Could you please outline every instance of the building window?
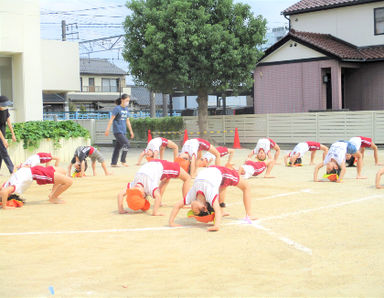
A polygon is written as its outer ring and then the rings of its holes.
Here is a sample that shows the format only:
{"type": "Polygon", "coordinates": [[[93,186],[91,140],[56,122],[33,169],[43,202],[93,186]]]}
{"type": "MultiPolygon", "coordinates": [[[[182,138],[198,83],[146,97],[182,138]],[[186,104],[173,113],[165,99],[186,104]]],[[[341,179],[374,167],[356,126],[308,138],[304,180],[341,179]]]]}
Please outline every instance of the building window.
{"type": "Polygon", "coordinates": [[[375,8],[374,11],[374,15],[375,35],[379,35],[384,34],[384,7],[380,8],[375,8]]]}
{"type": "Polygon", "coordinates": [[[117,80],[115,79],[110,79],[102,78],[102,92],[118,92],[117,80]]]}
{"type": "Polygon", "coordinates": [[[13,97],[12,80],[12,58],[10,57],[0,57],[0,95],[7,96],[11,101],[13,97]]]}

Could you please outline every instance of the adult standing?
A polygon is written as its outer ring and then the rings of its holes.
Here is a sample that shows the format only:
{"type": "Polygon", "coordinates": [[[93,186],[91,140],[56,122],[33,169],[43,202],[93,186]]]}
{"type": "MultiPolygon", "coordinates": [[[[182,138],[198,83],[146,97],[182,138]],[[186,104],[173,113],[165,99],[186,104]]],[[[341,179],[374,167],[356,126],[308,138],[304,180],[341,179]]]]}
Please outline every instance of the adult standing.
{"type": "Polygon", "coordinates": [[[7,108],[5,107],[12,105],[12,102],[5,96],[0,96],[0,140],[1,138],[0,145],[0,169],[3,159],[10,173],[11,174],[12,174],[14,170],[14,166],[9,155],[7,150],[8,146],[8,143],[5,137],[6,135],[6,126],[7,124],[9,128],[12,135],[12,139],[15,143],[16,141],[16,137],[15,137],[12,125],[10,118],[10,114],[7,108]]]}
{"type": "Polygon", "coordinates": [[[126,156],[128,151],[129,145],[129,141],[126,135],[127,126],[132,140],[134,137],[134,135],[128,115],[128,106],[130,99],[130,95],[124,94],[115,102],[117,106],[113,109],[111,117],[106,128],[105,135],[108,136],[110,129],[113,123],[113,131],[116,141],[114,149],[112,156],[111,165],[113,167],[117,167],[118,158],[119,158],[120,151],[122,148],[122,152],[120,161],[123,166],[129,166],[126,162],[126,156]]]}

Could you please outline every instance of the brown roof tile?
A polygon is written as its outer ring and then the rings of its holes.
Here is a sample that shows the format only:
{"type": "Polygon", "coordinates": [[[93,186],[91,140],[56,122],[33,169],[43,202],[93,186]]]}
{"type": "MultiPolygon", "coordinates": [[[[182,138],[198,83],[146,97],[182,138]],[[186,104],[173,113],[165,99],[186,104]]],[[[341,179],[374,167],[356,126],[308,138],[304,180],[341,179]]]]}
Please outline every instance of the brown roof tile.
{"type": "Polygon", "coordinates": [[[298,2],[289,7],[282,12],[282,14],[287,15],[311,11],[321,10],[326,9],[346,6],[362,4],[372,2],[376,2],[372,0],[302,0],[298,2]]]}

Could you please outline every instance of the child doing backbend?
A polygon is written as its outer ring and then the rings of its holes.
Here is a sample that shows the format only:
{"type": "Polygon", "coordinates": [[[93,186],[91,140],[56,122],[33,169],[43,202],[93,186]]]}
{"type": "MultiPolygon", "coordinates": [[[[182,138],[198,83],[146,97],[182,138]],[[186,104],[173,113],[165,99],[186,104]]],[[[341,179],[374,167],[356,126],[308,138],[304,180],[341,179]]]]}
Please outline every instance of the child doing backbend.
{"type": "Polygon", "coordinates": [[[317,150],[322,150],[323,152],[323,157],[322,159],[324,160],[326,155],[328,151],[328,147],[317,142],[307,141],[309,142],[306,142],[298,143],[291,152],[288,153],[284,158],[284,162],[286,166],[293,166],[297,164],[302,164],[302,159],[304,155],[307,151],[311,151],[311,156],[310,165],[314,165],[314,161],[315,155],[317,150]]]}
{"type": "Polygon", "coordinates": [[[176,144],[170,140],[160,137],[156,137],[151,140],[147,145],[146,149],[141,153],[138,160],[137,165],[140,165],[143,158],[146,156],[148,160],[152,158],[155,159],[159,159],[163,160],[164,158],[164,154],[165,148],[168,148],[173,149],[174,160],[176,159],[178,152],[178,148],[177,144],[176,144]],[[160,159],[159,157],[160,154],[160,159]]]}
{"type": "MultiPolygon", "coordinates": [[[[200,167],[208,167],[212,161],[215,161],[216,157],[212,153],[208,152],[206,152],[198,161],[197,166],[200,167]]],[[[228,158],[227,165],[230,165],[235,151],[236,150],[232,149],[226,147],[218,146],[220,147],[216,147],[217,151],[220,153],[220,157],[223,157],[228,155],[228,158]]]]}
{"type": "Polygon", "coordinates": [[[107,169],[106,164],[102,155],[99,150],[91,146],[79,146],[76,150],[74,155],[68,168],[68,176],[72,175],[71,174],[71,169],[73,165],[79,173],[78,177],[83,177],[86,169],[85,162],[86,157],[90,157],[92,164],[93,175],[96,176],[96,161],[97,161],[102,164],[101,165],[105,173],[105,175],[111,175],[111,174],[107,169]]]}
{"type": "Polygon", "coordinates": [[[339,141],[331,145],[331,146],[323,162],[319,163],[315,168],[314,173],[314,181],[319,183],[318,176],[318,172],[321,167],[326,166],[326,174],[337,174],[338,177],[336,181],[337,183],[341,182],[345,174],[346,169],[346,165],[345,161],[347,153],[351,154],[357,158],[358,158],[357,171],[357,179],[365,179],[361,175],[362,166],[361,155],[360,151],[356,151],[356,147],[351,143],[343,141],[339,141]]]}
{"type": "MultiPolygon", "coordinates": [[[[375,165],[381,165],[378,160],[378,149],[377,145],[373,143],[371,138],[359,136],[360,137],[353,137],[348,141],[354,144],[358,152],[359,150],[363,159],[364,157],[365,148],[372,148],[374,152],[375,165]]],[[[352,155],[348,154],[346,156],[347,163],[349,163],[351,167],[354,163],[355,159],[352,155]]]]}
{"type": "Polygon", "coordinates": [[[270,175],[272,169],[275,163],[275,161],[274,160],[253,162],[255,161],[246,160],[244,164],[239,167],[238,173],[242,178],[247,179],[253,176],[257,176],[259,175],[266,170],[266,172],[264,176],[264,178],[274,178],[276,177],[270,175]]]}
{"type": "Polygon", "coordinates": [[[218,231],[222,216],[230,215],[223,212],[223,208],[225,207],[225,194],[227,186],[235,186],[243,191],[243,201],[247,218],[252,219],[256,219],[251,214],[251,206],[250,189],[247,181],[239,177],[237,171],[225,167],[217,166],[211,166],[200,171],[196,178],[192,187],[186,196],[175,205],[171,213],[169,220],[169,225],[172,227],[176,227],[181,225],[173,223],[180,209],[187,205],[191,205],[192,210],[195,215],[200,216],[204,215],[212,206],[215,213],[215,219],[214,226],[209,227],[207,231],[218,231]]]}
{"type": "Polygon", "coordinates": [[[276,163],[280,153],[280,148],[272,139],[268,138],[261,138],[263,139],[259,139],[255,147],[252,151],[248,156],[249,160],[253,155],[256,155],[256,158],[260,161],[264,161],[267,157],[271,159],[272,159],[272,156],[271,149],[274,149],[275,151],[274,159],[276,163]]]}
{"type": "Polygon", "coordinates": [[[53,160],[55,160],[55,167],[58,167],[60,159],[57,157],[51,155],[51,153],[48,153],[40,152],[28,157],[28,159],[19,166],[19,168],[24,167],[32,167],[36,166],[40,164],[46,164],[46,166],[49,166],[49,163],[53,160]]]}
{"type": "Polygon", "coordinates": [[[150,208],[150,204],[146,197],[151,195],[155,200],[152,216],[160,216],[164,215],[158,212],[162,201],[162,197],[166,187],[168,184],[170,179],[177,178],[183,181],[182,193],[184,197],[188,191],[191,178],[187,172],[182,169],[178,163],[161,160],[152,160],[140,167],[133,180],[118,195],[118,201],[117,201],[119,213],[128,213],[123,206],[123,200],[125,196],[127,201],[129,209],[146,211],[150,208]]]}
{"type": "Polygon", "coordinates": [[[178,156],[175,161],[185,168],[188,173],[188,168],[193,179],[196,175],[197,167],[197,161],[202,157],[202,151],[207,151],[211,153],[215,156],[215,165],[220,165],[220,154],[218,150],[206,140],[198,138],[190,139],[185,142],[182,148],[181,152],[178,156]]]}
{"type": "Polygon", "coordinates": [[[11,175],[9,179],[0,187],[0,194],[2,202],[2,208],[5,209],[7,208],[6,203],[9,196],[14,193],[17,194],[22,194],[30,185],[34,180],[40,185],[49,184],[53,184],[52,190],[48,196],[50,202],[56,204],[65,203],[59,196],[72,185],[72,179],[65,175],[65,170],[61,168],[55,168],[51,166],[46,167],[40,166],[35,166],[33,167],[23,167],[11,175]]]}

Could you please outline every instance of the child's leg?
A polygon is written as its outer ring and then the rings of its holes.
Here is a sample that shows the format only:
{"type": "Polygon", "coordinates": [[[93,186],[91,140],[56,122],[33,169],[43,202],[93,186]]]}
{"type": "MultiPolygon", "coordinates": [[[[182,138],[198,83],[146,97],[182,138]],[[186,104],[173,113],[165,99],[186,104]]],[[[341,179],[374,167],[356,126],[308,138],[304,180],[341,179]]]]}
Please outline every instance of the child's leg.
{"type": "MultiPolygon", "coordinates": [[[[364,158],[365,148],[364,147],[360,147],[361,157],[364,158]]],[[[376,161],[375,160],[375,162],[376,162],[376,161]]]]}
{"type": "Polygon", "coordinates": [[[161,197],[162,195],[163,197],[163,194],[166,188],[169,183],[170,179],[166,179],[161,181],[159,187],[161,197]]]}
{"type": "Polygon", "coordinates": [[[277,161],[278,158],[280,153],[280,147],[276,144],[273,149],[276,151],[274,156],[274,160],[277,161]]]}
{"type": "Polygon", "coordinates": [[[314,159],[316,154],[316,150],[315,150],[311,152],[311,156],[310,165],[314,165],[314,159]]]}
{"type": "Polygon", "coordinates": [[[384,172],[384,167],[382,168],[377,172],[376,177],[376,188],[380,189],[384,187],[380,185],[380,179],[384,172]]]}
{"type": "MultiPolygon", "coordinates": [[[[223,203],[225,203],[226,187],[220,187],[219,192],[219,201],[220,205],[223,203]]],[[[221,207],[222,215],[223,216],[228,216],[230,215],[227,211],[226,213],[224,207],[221,207]]]]}
{"type": "Polygon", "coordinates": [[[320,150],[324,151],[323,152],[323,162],[328,152],[328,147],[324,145],[320,144],[320,150]]]}
{"type": "MultiPolygon", "coordinates": [[[[374,151],[374,153],[375,165],[382,165],[380,164],[379,164],[378,157],[378,149],[377,145],[376,145],[373,143],[371,143],[371,147],[374,151]]],[[[364,149],[363,147],[362,149],[364,149]]]]}
{"type": "Polygon", "coordinates": [[[178,154],[178,145],[172,141],[168,140],[167,148],[173,149],[174,160],[175,160],[178,154]]]}
{"type": "Polygon", "coordinates": [[[49,202],[58,204],[59,203],[63,203],[65,202],[61,200],[60,201],[59,196],[72,185],[73,181],[72,179],[58,172],[55,172],[54,177],[54,181],[55,181],[51,192],[48,197],[49,197],[49,202]]]}
{"type": "Polygon", "coordinates": [[[368,177],[363,177],[361,174],[363,165],[363,161],[362,154],[361,155],[360,151],[358,151],[354,154],[353,155],[356,159],[357,157],[357,177],[355,178],[360,179],[364,179],[368,177]]]}
{"type": "Polygon", "coordinates": [[[220,154],[218,150],[212,145],[211,145],[208,151],[208,152],[212,153],[215,157],[216,158],[215,161],[215,165],[220,166],[220,154]]]}
{"type": "Polygon", "coordinates": [[[227,163],[231,164],[235,150],[233,149],[228,149],[228,154],[229,154],[227,163]]]}
{"type": "Polygon", "coordinates": [[[109,176],[107,175],[113,175],[108,171],[107,166],[105,161],[104,160],[101,164],[102,167],[104,171],[105,175],[109,176]]]}
{"type": "Polygon", "coordinates": [[[93,175],[96,176],[96,159],[94,160],[92,160],[92,167],[93,175]]]}

